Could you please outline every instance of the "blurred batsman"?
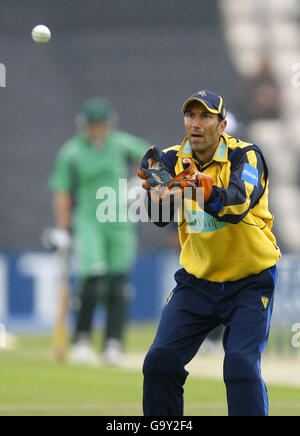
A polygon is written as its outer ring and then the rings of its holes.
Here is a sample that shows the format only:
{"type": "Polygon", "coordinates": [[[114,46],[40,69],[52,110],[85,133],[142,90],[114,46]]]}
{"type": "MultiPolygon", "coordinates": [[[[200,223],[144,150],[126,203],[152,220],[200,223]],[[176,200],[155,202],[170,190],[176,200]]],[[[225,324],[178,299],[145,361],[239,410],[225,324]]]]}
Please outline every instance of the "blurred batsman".
{"type": "Polygon", "coordinates": [[[260,147],[226,134],[226,110],[222,98],[211,91],[203,90],[184,101],[183,108],[186,136],[182,144],[160,151],[153,145],[142,158],[139,175],[144,180],[143,187],[148,190],[148,210],[151,218],[153,209],[159,209],[152,221],[160,227],[166,226],[178,211],[178,225],[181,247],[180,263],[183,268],[175,273],[177,285],[166,302],[156,336],[144,362],[144,414],[152,416],[183,416],[183,388],[188,374],[185,367],[194,357],[208,334],[220,324],[225,326],[223,345],[225,354],[223,375],[227,390],[228,411],[230,416],[264,416],[268,414],[268,400],[266,387],[262,379],[260,364],[263,351],[267,343],[273,306],[274,291],[277,279],[276,265],[281,255],[274,236],[271,231],[273,219],[268,207],[268,169],[260,147]],[[167,206],[169,210],[169,220],[165,219],[167,206]]]}
{"type": "MultiPolygon", "coordinates": [[[[129,294],[128,274],[134,264],[137,246],[135,225],[130,222],[99,222],[96,217],[97,205],[96,194],[100,188],[107,187],[115,193],[118,208],[119,180],[128,178],[129,160],[138,161],[149,145],[146,141],[125,133],[113,129],[113,122],[116,116],[109,101],[101,98],[92,98],[84,104],[78,116],[80,131],[62,147],[58,154],[53,173],[50,180],[50,186],[54,194],[54,210],[57,224],[56,235],[61,235],[56,240],[69,242],[71,231],[76,254],[79,262],[79,294],[73,347],[69,358],[76,363],[97,363],[98,355],[91,346],[92,320],[97,303],[103,304],[106,310],[106,321],[103,357],[107,364],[117,364],[122,354],[124,334],[129,294]]],[[[61,248],[61,244],[57,244],[57,248],[61,248]]]]}

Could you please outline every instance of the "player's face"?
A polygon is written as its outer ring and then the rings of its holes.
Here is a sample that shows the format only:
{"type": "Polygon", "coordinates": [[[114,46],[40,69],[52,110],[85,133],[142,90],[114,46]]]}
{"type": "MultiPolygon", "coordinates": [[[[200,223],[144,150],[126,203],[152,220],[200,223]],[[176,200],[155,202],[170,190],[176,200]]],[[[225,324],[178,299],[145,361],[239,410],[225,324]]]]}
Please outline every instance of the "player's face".
{"type": "Polygon", "coordinates": [[[106,137],[110,129],[110,123],[105,121],[100,121],[95,122],[90,122],[86,127],[87,135],[89,139],[92,143],[100,143],[105,140],[106,137]]]}
{"type": "Polygon", "coordinates": [[[200,102],[192,102],[187,108],[184,119],[185,123],[186,135],[194,152],[204,153],[218,145],[220,136],[224,132],[224,127],[226,122],[222,121],[220,122],[217,114],[211,114],[200,102]]]}

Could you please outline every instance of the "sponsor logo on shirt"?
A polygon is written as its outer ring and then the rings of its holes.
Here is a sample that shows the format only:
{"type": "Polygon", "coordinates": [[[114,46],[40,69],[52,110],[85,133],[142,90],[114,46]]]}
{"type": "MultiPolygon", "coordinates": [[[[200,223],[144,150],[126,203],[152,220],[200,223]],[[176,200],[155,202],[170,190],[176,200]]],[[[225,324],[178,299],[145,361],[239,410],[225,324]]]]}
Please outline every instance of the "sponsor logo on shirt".
{"type": "Polygon", "coordinates": [[[201,211],[194,211],[187,210],[185,213],[185,217],[188,224],[187,233],[201,233],[212,232],[216,231],[225,227],[228,223],[219,221],[209,214],[205,212],[201,211]]]}
{"type": "Polygon", "coordinates": [[[258,169],[254,167],[247,163],[245,163],[244,166],[241,178],[241,180],[249,183],[255,186],[259,185],[258,184],[258,169]]]}

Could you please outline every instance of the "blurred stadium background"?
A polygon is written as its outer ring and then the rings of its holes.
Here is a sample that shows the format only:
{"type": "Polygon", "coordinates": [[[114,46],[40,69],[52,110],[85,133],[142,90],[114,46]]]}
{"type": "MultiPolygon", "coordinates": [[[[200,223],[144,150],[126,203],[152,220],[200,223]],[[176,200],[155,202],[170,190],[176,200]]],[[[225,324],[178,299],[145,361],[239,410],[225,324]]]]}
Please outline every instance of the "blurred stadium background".
{"type": "MultiPolygon", "coordinates": [[[[230,112],[230,133],[256,143],[263,149],[271,172],[271,208],[275,216],[275,233],[284,255],[279,264],[280,274],[271,336],[266,355],[266,380],[269,376],[274,403],[273,414],[300,414],[299,348],[291,346],[292,326],[300,321],[300,191],[298,115],[300,107],[300,0],[163,0],[91,0],[84,2],[77,0],[11,0],[1,4],[0,63],[6,67],[6,87],[1,88],[0,124],[1,128],[0,190],[2,201],[0,235],[0,323],[18,338],[14,354],[0,350],[0,377],[5,380],[0,389],[0,414],[19,414],[84,413],[125,415],[140,414],[141,373],[129,372],[124,380],[121,370],[103,369],[101,374],[97,372],[56,366],[51,361],[50,338],[57,307],[57,266],[55,256],[42,250],[40,239],[42,231],[53,224],[51,197],[47,184],[57,150],[75,132],[75,115],[82,102],[91,96],[100,95],[111,100],[119,115],[119,127],[164,148],[179,143],[184,135],[181,106],[185,98],[199,89],[211,89],[223,96],[230,112]],[[133,386],[138,398],[133,394],[105,397],[100,401],[96,394],[91,395],[90,386],[98,386],[104,392],[116,378],[124,390],[133,386]],[[37,24],[47,24],[54,37],[48,46],[36,46],[31,39],[31,28],[37,24]],[[72,382],[80,373],[82,382],[75,394],[72,382]],[[33,387],[26,378],[32,370],[33,387]],[[55,391],[50,386],[59,384],[63,386],[55,391]],[[99,411],[99,400],[103,408],[99,411]]],[[[140,360],[151,341],[163,303],[173,284],[171,279],[178,265],[178,249],[171,230],[158,230],[152,224],[139,224],[139,255],[131,276],[135,291],[131,302],[128,350],[131,355],[124,370],[139,370],[140,360]]],[[[223,387],[216,378],[221,375],[221,368],[212,369],[219,358],[199,354],[198,374],[211,380],[194,379],[187,385],[187,414],[226,414],[223,387]]]]}

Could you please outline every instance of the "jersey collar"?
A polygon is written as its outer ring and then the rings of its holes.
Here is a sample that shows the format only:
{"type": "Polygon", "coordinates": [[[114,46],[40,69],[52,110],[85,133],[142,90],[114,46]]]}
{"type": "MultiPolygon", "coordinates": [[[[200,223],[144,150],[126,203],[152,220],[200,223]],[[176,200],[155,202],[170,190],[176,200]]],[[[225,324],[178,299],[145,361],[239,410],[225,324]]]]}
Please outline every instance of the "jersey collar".
{"type": "Polygon", "coordinates": [[[226,139],[226,137],[222,135],[220,139],[220,142],[218,147],[215,152],[213,159],[214,160],[218,162],[227,162],[228,160],[228,147],[226,139]]]}
{"type": "MultiPolygon", "coordinates": [[[[227,140],[225,135],[221,135],[220,142],[216,150],[212,160],[219,162],[227,162],[228,160],[228,149],[227,140]]],[[[186,137],[182,143],[180,148],[177,154],[178,157],[185,158],[192,158],[193,160],[193,156],[192,149],[187,137],[186,137]]]]}

